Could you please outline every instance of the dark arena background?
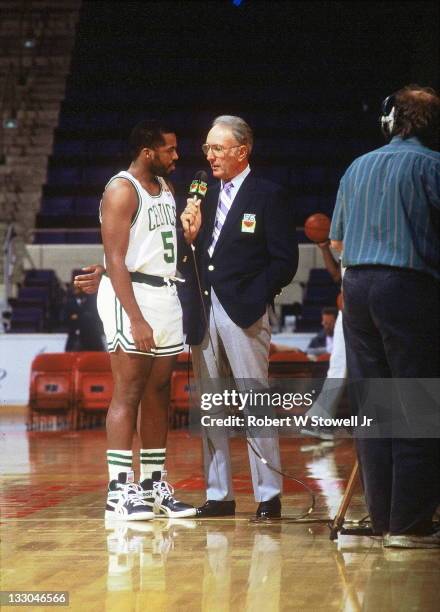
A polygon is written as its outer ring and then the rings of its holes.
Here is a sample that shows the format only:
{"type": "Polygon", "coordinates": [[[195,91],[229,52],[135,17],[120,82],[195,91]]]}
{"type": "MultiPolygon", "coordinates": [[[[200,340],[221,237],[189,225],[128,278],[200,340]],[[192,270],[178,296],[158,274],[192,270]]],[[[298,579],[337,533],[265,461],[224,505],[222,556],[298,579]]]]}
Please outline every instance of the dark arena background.
{"type": "MultiPolygon", "coordinates": [[[[142,120],[156,118],[176,131],[178,159],[170,179],[175,188],[177,208],[181,211],[196,171],[207,170],[210,184],[215,182],[201,147],[217,115],[236,115],[246,120],[254,131],[255,144],[250,161],[253,174],[283,186],[295,211],[300,264],[293,280],[276,299],[271,319],[272,339],[269,372],[274,378],[324,379],[330,354],[309,352],[309,342],[321,329],[322,308],[335,308],[339,288],[326,270],[322,249],[305,235],[305,221],[316,212],[332,217],[340,178],[354,159],[384,144],[379,123],[382,100],[406,84],[439,88],[439,10],[437,2],[406,2],[160,1],[0,0],[0,233],[2,237],[0,363],[0,605],[38,611],[57,604],[72,610],[96,611],[181,610],[186,612],[285,611],[401,612],[438,610],[439,550],[386,548],[372,532],[359,475],[352,472],[357,458],[352,439],[342,430],[327,437],[281,436],[280,447],[284,483],[282,519],[257,521],[245,438],[231,437],[231,454],[236,516],[171,518],[113,523],[104,520],[107,477],[105,420],[113,385],[107,352],[98,352],[102,331],[96,311],[96,295],[82,297],[73,290],[73,278],[82,267],[103,262],[98,208],[107,180],[131,164],[127,144],[131,129],[142,120]]],[[[186,346],[172,374],[166,468],[177,497],[197,507],[206,501],[201,439],[190,430],[189,358],[186,346]]],[[[346,392],[339,403],[338,416],[348,416],[349,405],[346,392]]],[[[139,441],[134,440],[134,467],[137,472],[139,441]]]]}

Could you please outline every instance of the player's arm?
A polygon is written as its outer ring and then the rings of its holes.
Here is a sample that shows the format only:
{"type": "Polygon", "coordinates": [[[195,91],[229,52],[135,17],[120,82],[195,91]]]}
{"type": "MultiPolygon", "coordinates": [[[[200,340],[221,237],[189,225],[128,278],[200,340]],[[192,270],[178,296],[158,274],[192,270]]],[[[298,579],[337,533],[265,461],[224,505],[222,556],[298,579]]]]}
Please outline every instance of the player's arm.
{"type": "Polygon", "coordinates": [[[327,270],[332,277],[335,283],[340,282],[341,278],[341,271],[339,262],[335,260],[331,252],[330,247],[330,240],[324,241],[326,242],[317,243],[321,250],[324,262],[327,270]]]}
{"type": "Polygon", "coordinates": [[[106,189],[102,202],[102,220],[101,229],[106,261],[107,274],[110,278],[115,292],[130,321],[131,331],[136,348],[143,351],[150,351],[152,347],[155,347],[152,328],[144,318],[135,298],[129,273],[125,263],[125,259],[128,248],[131,223],[138,206],[137,194],[131,184],[124,180],[116,180],[106,189]]]}
{"type": "Polygon", "coordinates": [[[331,240],[331,247],[336,250],[340,252],[344,251],[343,250],[343,241],[333,240],[331,240]]]}

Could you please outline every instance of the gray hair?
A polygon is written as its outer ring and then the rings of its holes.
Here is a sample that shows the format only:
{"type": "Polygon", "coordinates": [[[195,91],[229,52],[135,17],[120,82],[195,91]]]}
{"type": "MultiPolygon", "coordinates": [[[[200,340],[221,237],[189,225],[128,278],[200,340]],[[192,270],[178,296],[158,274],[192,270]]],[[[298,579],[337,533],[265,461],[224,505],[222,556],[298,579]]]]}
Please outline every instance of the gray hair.
{"type": "Polygon", "coordinates": [[[246,145],[248,149],[248,155],[250,155],[253,145],[253,132],[249,125],[241,117],[227,115],[223,115],[215,118],[212,124],[212,127],[219,125],[223,125],[229,128],[237,141],[240,144],[246,145]]]}

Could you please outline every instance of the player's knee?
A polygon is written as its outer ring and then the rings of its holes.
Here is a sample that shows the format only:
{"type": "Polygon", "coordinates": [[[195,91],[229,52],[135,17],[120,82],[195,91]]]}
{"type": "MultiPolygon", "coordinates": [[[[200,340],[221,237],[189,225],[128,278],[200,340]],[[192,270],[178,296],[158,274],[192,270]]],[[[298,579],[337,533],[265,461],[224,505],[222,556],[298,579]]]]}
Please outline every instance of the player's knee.
{"type": "Polygon", "coordinates": [[[122,403],[125,405],[136,409],[142,397],[145,385],[145,380],[141,380],[128,377],[128,378],[115,381],[114,398],[118,398],[118,403],[122,403]]]}
{"type": "Polygon", "coordinates": [[[169,391],[170,389],[170,382],[171,380],[170,376],[164,376],[152,381],[152,388],[153,392],[158,393],[164,393],[169,391]]]}

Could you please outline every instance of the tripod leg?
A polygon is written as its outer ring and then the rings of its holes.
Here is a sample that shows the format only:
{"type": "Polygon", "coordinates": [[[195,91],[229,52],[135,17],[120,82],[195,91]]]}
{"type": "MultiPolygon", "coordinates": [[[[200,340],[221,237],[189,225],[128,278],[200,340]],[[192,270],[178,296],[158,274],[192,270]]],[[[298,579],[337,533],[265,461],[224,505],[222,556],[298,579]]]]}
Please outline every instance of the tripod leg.
{"type": "Polygon", "coordinates": [[[337,537],[338,532],[339,532],[343,525],[346,512],[350,503],[354,490],[356,483],[359,470],[359,465],[357,459],[353,468],[345,491],[339,507],[332,524],[330,534],[330,540],[334,541],[337,537]]]}

